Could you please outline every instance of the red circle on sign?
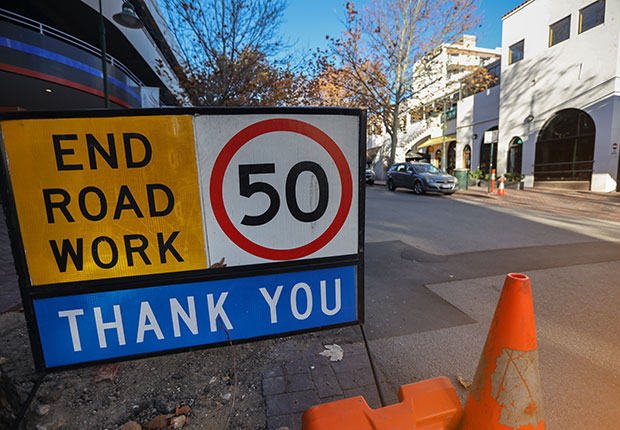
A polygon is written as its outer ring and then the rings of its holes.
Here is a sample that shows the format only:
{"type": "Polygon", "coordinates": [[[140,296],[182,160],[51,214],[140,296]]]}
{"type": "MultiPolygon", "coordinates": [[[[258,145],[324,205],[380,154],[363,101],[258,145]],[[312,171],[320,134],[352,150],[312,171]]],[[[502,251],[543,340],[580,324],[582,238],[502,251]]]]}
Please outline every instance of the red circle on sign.
{"type": "Polygon", "coordinates": [[[351,206],[353,189],[351,176],[345,156],[335,142],[325,133],[316,127],[302,121],[282,118],[261,121],[251,125],[242,130],[230,139],[219,154],[215,162],[210,181],[210,197],[213,210],[216,220],[226,235],[238,246],[247,252],[261,258],[273,260],[290,260],[305,257],[321,249],[335,237],[344,224],[351,206]],[[341,181],[341,200],[338,210],[334,219],[327,229],[317,238],[309,243],[299,247],[288,249],[277,249],[265,247],[254,242],[243,236],[230,220],[225,208],[223,198],[223,181],[226,170],[233,157],[242,146],[257,137],[272,132],[288,132],[300,134],[313,140],[326,150],[336,165],[341,181]]]}

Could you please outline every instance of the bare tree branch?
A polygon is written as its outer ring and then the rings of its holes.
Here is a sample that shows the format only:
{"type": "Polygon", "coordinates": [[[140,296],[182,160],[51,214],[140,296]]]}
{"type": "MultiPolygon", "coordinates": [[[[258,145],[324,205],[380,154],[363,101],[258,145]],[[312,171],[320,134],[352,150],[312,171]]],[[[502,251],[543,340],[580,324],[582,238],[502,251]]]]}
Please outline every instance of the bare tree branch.
{"type": "Polygon", "coordinates": [[[436,74],[437,64],[436,59],[444,44],[452,42],[477,23],[474,13],[476,9],[476,0],[372,0],[371,4],[361,13],[357,11],[351,1],[345,4],[346,15],[344,32],[341,38],[331,40],[332,66],[341,69],[339,84],[367,107],[371,118],[380,118],[391,138],[390,164],[394,163],[396,147],[398,143],[399,115],[407,115],[411,107],[407,100],[418,97],[422,91],[442,78],[436,74]]]}

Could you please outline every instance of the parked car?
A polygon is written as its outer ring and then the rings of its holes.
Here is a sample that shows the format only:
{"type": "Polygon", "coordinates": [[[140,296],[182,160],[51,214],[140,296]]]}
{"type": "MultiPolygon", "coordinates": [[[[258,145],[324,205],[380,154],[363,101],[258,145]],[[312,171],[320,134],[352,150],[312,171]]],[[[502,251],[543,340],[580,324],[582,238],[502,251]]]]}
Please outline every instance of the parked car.
{"type": "Polygon", "coordinates": [[[366,183],[370,185],[373,185],[375,181],[375,172],[371,169],[366,169],[366,183]]]}
{"type": "Polygon", "coordinates": [[[415,194],[422,194],[426,192],[435,192],[449,195],[455,193],[459,188],[459,183],[457,178],[441,171],[431,164],[416,162],[394,164],[388,171],[386,183],[390,191],[394,191],[398,187],[404,187],[412,189],[415,194]]]}

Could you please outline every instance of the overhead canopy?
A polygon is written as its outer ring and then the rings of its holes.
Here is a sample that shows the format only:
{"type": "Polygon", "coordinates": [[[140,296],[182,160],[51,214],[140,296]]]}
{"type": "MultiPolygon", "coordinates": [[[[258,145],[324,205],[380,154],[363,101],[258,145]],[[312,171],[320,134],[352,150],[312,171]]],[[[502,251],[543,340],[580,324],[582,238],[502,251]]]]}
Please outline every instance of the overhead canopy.
{"type": "MultiPolygon", "coordinates": [[[[418,146],[417,148],[420,149],[438,144],[443,142],[444,136],[429,139],[418,146]]],[[[446,144],[456,140],[456,134],[451,134],[453,135],[449,135],[445,136],[446,144]]]]}

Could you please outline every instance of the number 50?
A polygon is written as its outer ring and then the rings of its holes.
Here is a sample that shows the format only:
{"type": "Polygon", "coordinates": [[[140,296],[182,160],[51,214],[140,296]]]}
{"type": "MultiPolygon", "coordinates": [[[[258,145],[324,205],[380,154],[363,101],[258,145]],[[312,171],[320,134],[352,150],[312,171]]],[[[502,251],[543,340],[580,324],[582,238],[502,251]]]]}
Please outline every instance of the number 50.
{"type": "MultiPolygon", "coordinates": [[[[326,173],[319,164],[309,161],[302,161],[293,166],[287,176],[285,188],[286,200],[288,208],[293,217],[302,222],[313,222],[319,219],[325,212],[328,204],[329,192],[326,173]],[[319,200],[315,209],[309,212],[302,211],[299,206],[296,193],[296,186],[299,175],[305,171],[311,172],[316,177],[319,187],[319,200]]],[[[267,223],[275,217],[280,207],[280,197],[276,189],[271,185],[265,182],[256,182],[250,183],[250,175],[257,174],[275,174],[275,163],[268,164],[253,164],[239,165],[239,187],[240,195],[248,198],[257,193],[264,193],[270,198],[270,204],[266,211],[259,216],[245,215],[241,222],[243,225],[254,226],[259,226],[267,223]]]]}

